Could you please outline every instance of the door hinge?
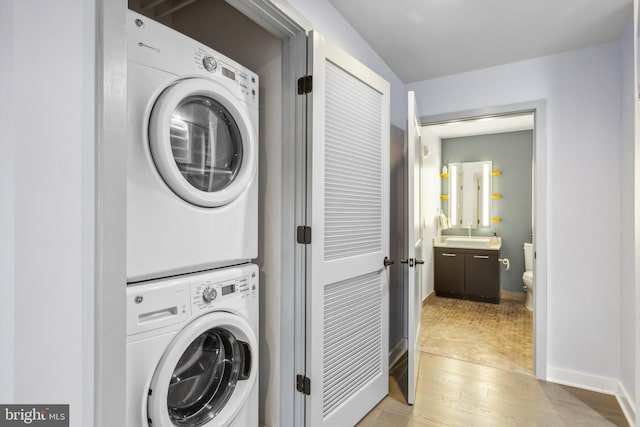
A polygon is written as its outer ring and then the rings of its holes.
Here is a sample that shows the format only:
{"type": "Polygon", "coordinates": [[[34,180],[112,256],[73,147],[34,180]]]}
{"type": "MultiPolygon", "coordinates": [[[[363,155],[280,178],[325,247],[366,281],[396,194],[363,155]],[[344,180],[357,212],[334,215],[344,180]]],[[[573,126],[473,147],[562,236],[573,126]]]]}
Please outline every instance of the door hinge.
{"type": "Polygon", "coordinates": [[[298,79],[298,95],[308,94],[312,92],[312,77],[311,75],[307,75],[302,77],[298,79]]]}
{"type": "Polygon", "coordinates": [[[310,395],[310,379],[304,375],[298,374],[296,377],[296,389],[297,391],[306,395],[310,395]]]}
{"type": "Polygon", "coordinates": [[[311,244],[311,233],[312,231],[310,226],[298,226],[297,229],[297,243],[302,244],[311,244]]]}

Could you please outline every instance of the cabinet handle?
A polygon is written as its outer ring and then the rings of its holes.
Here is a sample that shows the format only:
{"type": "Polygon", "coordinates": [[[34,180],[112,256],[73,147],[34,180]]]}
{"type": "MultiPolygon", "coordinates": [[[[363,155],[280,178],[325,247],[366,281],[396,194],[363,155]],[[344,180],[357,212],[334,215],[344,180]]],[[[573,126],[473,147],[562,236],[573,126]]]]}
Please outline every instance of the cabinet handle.
{"type": "Polygon", "coordinates": [[[410,261],[407,259],[402,259],[399,261],[403,264],[406,264],[410,261]]]}
{"type": "Polygon", "coordinates": [[[456,254],[446,253],[442,253],[442,256],[452,257],[456,257],[457,256],[456,254]]]}
{"type": "Polygon", "coordinates": [[[420,260],[416,259],[415,262],[416,265],[423,264],[424,264],[424,260],[420,260]]]}
{"type": "Polygon", "coordinates": [[[394,264],[395,261],[390,259],[389,257],[385,256],[384,260],[383,261],[384,266],[386,267],[391,265],[394,264]]]}
{"type": "Polygon", "coordinates": [[[487,259],[490,257],[488,256],[474,255],[474,258],[479,259],[487,259]]]}

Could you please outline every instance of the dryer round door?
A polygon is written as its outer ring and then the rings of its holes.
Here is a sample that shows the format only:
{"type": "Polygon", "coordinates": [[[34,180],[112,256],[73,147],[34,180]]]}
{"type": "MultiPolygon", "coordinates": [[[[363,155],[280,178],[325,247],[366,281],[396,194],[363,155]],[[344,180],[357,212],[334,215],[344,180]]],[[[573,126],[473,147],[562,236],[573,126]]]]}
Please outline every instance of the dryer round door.
{"type": "Polygon", "coordinates": [[[254,176],[257,168],[257,141],[256,130],[251,122],[246,105],[235,97],[226,87],[215,81],[202,78],[187,78],[176,82],[164,90],[158,97],[150,113],[148,129],[149,145],[153,160],[162,178],[173,192],[189,203],[206,208],[222,206],[231,202],[243,193],[254,176]]]}
{"type": "Polygon", "coordinates": [[[256,381],[257,369],[257,361],[252,358],[257,348],[257,340],[248,323],[241,317],[227,312],[215,312],[203,316],[188,325],[176,335],[162,357],[153,375],[147,399],[147,416],[151,427],[210,427],[227,426],[238,414],[243,407],[256,381]]]}

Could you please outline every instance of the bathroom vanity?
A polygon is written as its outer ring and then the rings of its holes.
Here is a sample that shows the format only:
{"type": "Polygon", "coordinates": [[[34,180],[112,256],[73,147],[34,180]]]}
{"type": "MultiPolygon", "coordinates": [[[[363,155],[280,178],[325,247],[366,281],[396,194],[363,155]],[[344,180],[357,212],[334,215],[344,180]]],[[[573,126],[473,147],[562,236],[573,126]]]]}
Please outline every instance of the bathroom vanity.
{"type": "Polygon", "coordinates": [[[434,274],[434,288],[437,296],[452,297],[494,303],[500,303],[500,262],[499,264],[501,242],[499,237],[497,243],[492,243],[490,238],[477,237],[467,238],[456,236],[438,236],[434,241],[434,253],[435,257],[434,274]]]}

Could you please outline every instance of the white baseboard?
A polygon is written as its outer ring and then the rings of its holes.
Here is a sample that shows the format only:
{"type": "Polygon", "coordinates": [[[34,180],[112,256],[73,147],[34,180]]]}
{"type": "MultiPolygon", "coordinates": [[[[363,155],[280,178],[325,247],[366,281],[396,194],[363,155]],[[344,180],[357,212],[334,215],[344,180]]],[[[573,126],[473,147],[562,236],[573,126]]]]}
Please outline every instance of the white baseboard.
{"type": "Polygon", "coordinates": [[[635,426],[636,413],[635,409],[635,405],[632,399],[631,400],[627,391],[621,382],[618,382],[618,386],[616,394],[615,394],[618,402],[630,426],[633,427],[635,426]]]}
{"type": "Polygon", "coordinates": [[[618,381],[614,379],[568,370],[551,367],[547,367],[547,381],[565,385],[603,393],[613,395],[615,395],[618,388],[618,381]]]}
{"type": "Polygon", "coordinates": [[[436,295],[434,291],[432,289],[422,300],[422,304],[423,306],[436,297],[436,295]]]}
{"type": "Polygon", "coordinates": [[[509,291],[501,290],[500,293],[501,299],[504,300],[520,301],[524,303],[526,296],[525,292],[519,291],[509,291]]]}
{"type": "Polygon", "coordinates": [[[407,343],[405,338],[401,338],[401,339],[394,347],[389,354],[389,368],[392,368],[398,361],[407,350],[407,343]]]}
{"type": "Polygon", "coordinates": [[[635,406],[626,390],[620,381],[616,379],[587,374],[579,372],[556,368],[547,367],[547,381],[555,383],[597,392],[615,396],[628,422],[631,427],[635,427],[635,406]]]}

